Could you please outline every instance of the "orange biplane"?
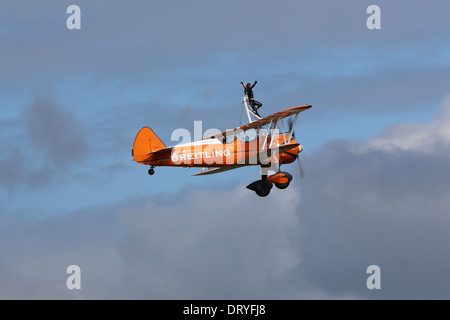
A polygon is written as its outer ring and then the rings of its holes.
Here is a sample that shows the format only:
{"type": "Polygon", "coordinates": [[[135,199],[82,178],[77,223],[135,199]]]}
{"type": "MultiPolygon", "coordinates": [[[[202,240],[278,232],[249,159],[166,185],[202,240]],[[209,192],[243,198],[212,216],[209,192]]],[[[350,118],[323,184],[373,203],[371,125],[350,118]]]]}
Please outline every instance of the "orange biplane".
{"type": "MultiPolygon", "coordinates": [[[[197,141],[179,144],[168,148],[149,127],[143,127],[136,136],[132,152],[135,162],[150,166],[148,173],[153,176],[155,166],[169,166],[198,167],[209,168],[193,175],[193,176],[214,174],[250,165],[257,165],[261,167],[261,179],[250,184],[246,187],[262,197],[268,196],[273,185],[281,189],[288,188],[293,176],[287,172],[280,171],[280,165],[295,162],[303,148],[294,137],[294,129],[299,113],[312,107],[309,104],[290,108],[262,118],[251,111],[249,107],[248,99],[245,95],[243,102],[249,120],[248,124],[239,127],[214,134],[197,141]],[[285,118],[291,120],[285,129],[284,122],[285,118]],[[271,176],[267,175],[271,171],[275,172],[271,176]]],[[[300,165],[300,172],[303,177],[303,171],[300,165]]]]}

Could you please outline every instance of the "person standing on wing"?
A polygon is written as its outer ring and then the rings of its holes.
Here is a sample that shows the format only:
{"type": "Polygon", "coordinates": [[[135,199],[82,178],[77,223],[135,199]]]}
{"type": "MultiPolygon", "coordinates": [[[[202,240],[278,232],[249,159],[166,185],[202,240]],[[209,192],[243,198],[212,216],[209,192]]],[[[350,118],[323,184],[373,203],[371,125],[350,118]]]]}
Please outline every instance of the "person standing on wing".
{"type": "Polygon", "coordinates": [[[258,101],[254,100],[253,88],[257,83],[257,81],[256,80],[252,86],[251,83],[247,83],[245,86],[243,82],[240,83],[243,85],[244,89],[244,93],[248,98],[250,104],[255,114],[259,116],[260,118],[260,116],[257,111],[262,105],[263,104],[258,101]]]}

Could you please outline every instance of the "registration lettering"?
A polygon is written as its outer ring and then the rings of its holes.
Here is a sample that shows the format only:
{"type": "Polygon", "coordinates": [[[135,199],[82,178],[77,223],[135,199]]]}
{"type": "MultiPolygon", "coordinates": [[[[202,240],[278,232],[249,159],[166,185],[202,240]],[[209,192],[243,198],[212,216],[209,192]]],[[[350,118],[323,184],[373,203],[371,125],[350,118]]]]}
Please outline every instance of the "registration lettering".
{"type": "Polygon", "coordinates": [[[231,154],[230,150],[226,149],[226,150],[213,151],[209,151],[180,154],[172,154],[171,158],[173,162],[184,161],[194,160],[208,158],[221,157],[225,156],[226,157],[230,156],[231,154]]]}

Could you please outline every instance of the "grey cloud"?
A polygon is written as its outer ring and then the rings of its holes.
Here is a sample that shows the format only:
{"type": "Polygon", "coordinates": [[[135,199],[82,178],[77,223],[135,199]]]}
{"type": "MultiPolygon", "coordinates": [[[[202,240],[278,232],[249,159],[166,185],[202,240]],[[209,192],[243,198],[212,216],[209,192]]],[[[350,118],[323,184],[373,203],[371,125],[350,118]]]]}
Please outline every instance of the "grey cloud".
{"type": "Polygon", "coordinates": [[[14,127],[9,130],[9,134],[2,137],[1,144],[3,152],[0,157],[0,170],[1,184],[11,193],[21,186],[32,188],[40,188],[49,185],[64,176],[64,171],[71,166],[81,163],[86,159],[90,150],[85,135],[85,127],[73,113],[56,106],[50,99],[35,98],[17,119],[13,119],[14,127]]]}
{"type": "Polygon", "coordinates": [[[344,293],[366,298],[413,299],[429,298],[447,299],[450,283],[447,270],[450,266],[450,259],[441,253],[448,251],[449,237],[444,228],[450,222],[447,214],[450,204],[447,195],[450,190],[448,160],[435,155],[425,155],[404,151],[394,155],[385,151],[377,152],[371,151],[364,154],[354,153],[351,146],[343,144],[329,144],[312,161],[304,160],[308,175],[302,187],[302,201],[298,210],[303,228],[298,244],[303,257],[302,274],[324,291],[335,294],[344,293]],[[365,269],[372,264],[380,265],[382,272],[382,290],[370,292],[365,286],[365,269]]]}
{"type": "MultiPolygon", "coordinates": [[[[311,155],[305,149],[303,163],[308,176],[300,182],[293,166],[286,169],[295,173],[294,184],[283,192],[276,190],[268,199],[260,199],[240,185],[234,190],[184,190],[163,201],[157,196],[114,202],[104,208],[91,208],[56,218],[49,217],[33,222],[0,220],[1,249],[9,261],[0,261],[1,297],[50,298],[378,298],[447,298],[449,289],[448,232],[448,158],[435,151],[426,154],[399,148],[395,154],[383,148],[361,149],[361,144],[334,141],[311,155]],[[83,271],[83,289],[80,297],[66,291],[65,267],[79,263],[83,271]],[[382,291],[369,291],[365,287],[365,268],[371,264],[379,264],[382,270],[382,291]]],[[[430,51],[443,49],[437,42],[448,34],[447,5],[436,1],[424,3],[399,2],[382,4],[383,30],[370,32],[365,27],[365,9],[370,2],[349,3],[322,1],[307,5],[298,1],[270,3],[236,1],[231,3],[203,2],[197,8],[188,2],[155,4],[142,2],[135,6],[114,1],[96,2],[79,0],[83,13],[82,31],[77,33],[65,30],[65,4],[41,1],[27,14],[10,2],[0,4],[14,16],[2,30],[2,89],[4,93],[37,90],[53,85],[57,78],[74,90],[77,99],[92,102],[95,117],[87,127],[73,112],[62,109],[49,99],[34,99],[26,114],[26,131],[20,135],[32,146],[11,148],[0,156],[1,184],[11,189],[23,183],[35,187],[50,183],[66,168],[84,160],[92,140],[106,151],[130,150],[133,136],[143,124],[169,135],[168,123],[189,127],[198,115],[208,121],[205,125],[222,129],[236,126],[242,92],[237,81],[260,80],[256,93],[263,100],[265,110],[306,102],[328,112],[338,102],[342,108],[358,109],[363,103],[365,107],[406,110],[410,105],[421,106],[443,95],[448,71],[446,65],[432,66],[419,62],[417,70],[389,59],[350,77],[341,77],[341,68],[329,78],[307,77],[315,68],[290,71],[289,65],[308,64],[310,56],[280,53],[319,47],[326,51],[328,45],[374,47],[402,43],[425,46],[431,44],[430,51]],[[52,21],[44,28],[34,28],[28,17],[34,13],[37,20],[52,21]],[[288,66],[270,62],[265,53],[271,51],[276,61],[287,60],[288,66]],[[37,160],[36,167],[28,167],[29,150],[37,160]],[[258,23],[247,15],[252,11],[258,23]],[[436,41],[427,41],[431,33],[436,41]],[[240,52],[230,58],[228,52],[240,52]]],[[[407,126],[366,142],[369,147],[381,141],[403,143],[418,126],[407,126]]],[[[318,63],[320,67],[333,62],[333,56],[318,63]]],[[[110,172],[123,168],[110,164],[110,172]]],[[[425,52],[423,60],[436,59],[425,52]]]]}
{"type": "Polygon", "coordinates": [[[26,152],[21,148],[17,146],[7,147],[5,154],[0,159],[0,184],[6,189],[9,198],[20,187],[36,188],[37,187],[47,186],[55,180],[54,170],[48,166],[36,167],[29,161],[31,161],[28,157],[26,152]]]}
{"type": "Polygon", "coordinates": [[[81,161],[85,157],[88,150],[88,145],[85,137],[83,124],[76,118],[74,114],[56,106],[53,102],[47,99],[35,98],[28,109],[25,110],[26,130],[33,148],[38,152],[42,152],[45,156],[45,161],[50,163],[59,168],[63,168],[71,164],[81,161]]]}
{"type": "Polygon", "coordinates": [[[327,144],[312,156],[302,159],[308,175],[302,183],[301,202],[299,212],[302,227],[298,243],[303,260],[301,276],[306,277],[318,288],[328,293],[370,298],[405,299],[449,299],[450,278],[447,271],[450,266],[450,259],[443,253],[449,250],[450,239],[446,229],[450,221],[447,213],[450,206],[448,195],[450,191],[448,157],[448,97],[443,101],[443,111],[429,123],[417,124],[396,124],[375,138],[363,143],[354,143],[347,141],[334,141],[327,144]],[[380,265],[382,272],[382,290],[370,291],[365,287],[366,269],[371,264],[380,265]]]}
{"type": "MultiPolygon", "coordinates": [[[[22,96],[56,87],[56,92],[71,101],[82,101],[82,107],[90,110],[98,123],[109,128],[104,119],[130,119],[130,127],[140,127],[145,116],[151,121],[169,121],[180,108],[199,108],[199,114],[208,116],[209,109],[215,108],[214,117],[228,117],[226,123],[213,119],[212,127],[235,127],[239,115],[242,92],[238,81],[260,80],[255,93],[264,104],[263,111],[275,112],[282,108],[305,103],[317,106],[315,113],[328,113],[331,108],[371,112],[374,108],[388,111],[417,107],[427,103],[431,104],[444,93],[448,70],[445,59],[447,47],[444,36],[448,33],[445,15],[447,5],[437,1],[422,3],[399,2],[382,4],[383,30],[370,31],[365,27],[366,9],[370,2],[346,2],[324,1],[316,2],[286,1],[270,3],[233,1],[229,3],[202,1],[195,4],[184,2],[159,3],[137,2],[132,5],[114,1],[103,2],[81,1],[77,4],[82,8],[82,30],[76,32],[65,29],[66,8],[71,2],[59,3],[44,1],[38,5],[28,1],[32,12],[23,13],[14,3],[2,4],[9,13],[3,25],[15,35],[5,39],[0,87],[5,96],[22,96]],[[127,108],[123,113],[117,106],[145,105],[141,108],[127,108]],[[431,64],[437,59],[444,59],[440,66],[431,64]],[[253,11],[257,24],[248,16],[253,11]],[[36,22],[46,27],[33,28],[36,22]]],[[[116,145],[126,143],[118,132],[127,130],[124,123],[113,135],[116,145]]],[[[182,126],[187,121],[177,120],[182,126]]],[[[97,137],[104,133],[92,132],[97,137]]]]}
{"type": "Polygon", "coordinates": [[[20,181],[23,176],[24,172],[24,165],[23,161],[24,157],[22,153],[19,149],[15,148],[16,149],[9,148],[8,152],[3,153],[2,157],[0,159],[0,173],[1,181],[2,185],[6,187],[10,191],[14,188],[18,181],[20,181]]]}
{"type": "Polygon", "coordinates": [[[114,215],[106,208],[91,208],[90,211],[78,211],[73,214],[56,217],[34,218],[29,216],[24,218],[6,216],[2,216],[0,224],[0,232],[2,257],[0,264],[6,272],[1,274],[3,284],[0,292],[0,296],[5,299],[80,299],[105,297],[110,284],[121,268],[121,261],[114,249],[118,228],[114,215]],[[74,264],[81,267],[82,291],[68,290],[66,286],[66,281],[69,276],[66,272],[67,267],[74,264]]]}
{"type": "Polygon", "coordinates": [[[424,112],[439,105],[441,98],[449,91],[445,81],[450,75],[448,67],[420,67],[414,68],[394,67],[387,70],[383,69],[379,71],[367,72],[350,76],[342,76],[336,75],[332,77],[319,79],[302,72],[297,75],[286,75],[284,83],[288,84],[288,90],[269,87],[269,91],[265,91],[268,105],[292,105],[296,103],[308,103],[316,107],[313,112],[323,117],[337,110],[342,110],[368,114],[372,114],[382,112],[388,114],[393,112],[424,109],[424,112]],[[428,85],[433,82],[433,86],[428,85]]]}
{"type": "Polygon", "coordinates": [[[277,285],[288,281],[287,276],[299,262],[298,254],[289,242],[289,235],[296,232],[296,224],[292,205],[297,202],[291,191],[281,194],[278,202],[274,198],[257,202],[239,187],[231,191],[216,191],[198,190],[188,193],[181,204],[158,206],[151,203],[136,208],[122,209],[120,213],[121,220],[124,221],[128,236],[120,243],[119,250],[129,268],[125,281],[134,284],[135,292],[130,294],[136,297],[193,299],[272,298],[281,298],[289,296],[287,292],[277,289],[277,285]]]}
{"type": "MultiPolygon", "coordinates": [[[[294,184],[284,191],[274,190],[268,198],[261,199],[240,185],[233,190],[204,189],[184,190],[173,196],[128,199],[103,208],[92,208],[61,217],[43,219],[30,223],[2,221],[2,250],[9,258],[9,268],[21,271],[10,278],[10,286],[28,286],[21,279],[30,279],[38,287],[46,283],[33,297],[74,297],[64,288],[65,276],[61,274],[69,264],[78,263],[84,271],[82,298],[217,299],[344,299],[361,298],[368,299],[447,298],[450,282],[447,273],[450,263],[446,254],[450,241],[446,227],[450,221],[447,214],[450,203],[447,196],[450,191],[448,161],[437,155],[401,150],[396,154],[386,151],[355,151],[355,142],[334,142],[302,159],[308,175],[301,182],[293,166],[283,168],[294,173],[294,184]],[[382,272],[382,290],[370,291],[365,287],[367,265],[378,264],[382,272]],[[4,247],[12,241],[15,247],[4,247]]],[[[31,297],[27,290],[21,296],[31,297]]]]}
{"type": "Polygon", "coordinates": [[[256,196],[243,192],[241,186],[231,191],[197,190],[186,192],[181,201],[169,203],[140,199],[133,199],[105,208],[94,208],[59,217],[51,217],[39,220],[29,219],[23,222],[4,219],[1,223],[1,249],[8,258],[8,270],[18,270],[14,276],[10,272],[5,274],[10,284],[7,288],[2,287],[1,297],[38,298],[73,298],[73,293],[65,289],[65,269],[70,264],[78,264],[82,271],[82,285],[81,298],[162,299],[278,298],[289,297],[294,288],[285,289],[283,285],[289,283],[288,274],[299,264],[299,255],[288,239],[296,233],[297,225],[294,209],[297,202],[293,190],[282,193],[276,198],[255,202],[256,196]],[[9,295],[8,290],[15,287],[17,292],[9,295]],[[14,248],[6,245],[11,242],[15,243],[14,248]],[[30,286],[25,279],[33,279],[30,286]]]}
{"type": "MultiPolygon", "coordinates": [[[[63,4],[44,0],[33,12],[25,14],[14,4],[5,5],[15,18],[7,20],[6,28],[18,33],[5,49],[4,72],[8,80],[15,79],[23,86],[25,77],[29,82],[42,81],[42,76],[48,74],[50,70],[59,77],[79,76],[81,70],[89,70],[87,77],[95,83],[109,79],[141,79],[158,72],[182,70],[190,66],[200,66],[214,55],[238,52],[259,62],[260,53],[277,51],[279,60],[287,53],[308,51],[319,46],[326,50],[335,46],[360,46],[377,47],[401,43],[405,43],[417,46],[429,40],[429,34],[441,40],[448,32],[445,13],[448,6],[441,1],[430,1],[426,3],[403,1],[383,4],[383,29],[376,31],[368,31],[365,25],[366,15],[365,10],[370,2],[351,2],[319,1],[315,2],[287,1],[262,3],[258,1],[233,1],[225,3],[206,1],[193,3],[181,1],[166,3],[135,2],[131,5],[115,1],[100,2],[81,1],[77,4],[82,8],[82,30],[75,32],[65,29],[65,8],[63,4]],[[37,20],[46,27],[34,28],[30,23],[37,20]],[[23,50],[23,42],[30,49],[23,50]],[[29,51],[33,51],[33,60],[29,56],[29,51]],[[42,37],[41,41],[30,41],[42,37]]],[[[436,44],[431,47],[439,51],[440,45],[436,44]]],[[[241,69],[247,68],[247,64],[241,64],[241,69]]],[[[197,73],[190,69],[190,74],[197,73]]]]}

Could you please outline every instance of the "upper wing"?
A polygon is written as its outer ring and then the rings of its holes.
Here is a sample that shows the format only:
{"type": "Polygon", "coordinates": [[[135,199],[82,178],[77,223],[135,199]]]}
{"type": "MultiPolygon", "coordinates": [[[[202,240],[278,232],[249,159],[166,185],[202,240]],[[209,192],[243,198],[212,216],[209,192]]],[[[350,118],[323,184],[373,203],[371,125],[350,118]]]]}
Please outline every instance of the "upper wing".
{"type": "Polygon", "coordinates": [[[304,105],[302,106],[298,106],[281,111],[260,119],[247,124],[240,127],[240,129],[245,130],[253,128],[259,128],[274,121],[274,120],[281,119],[297,114],[308,109],[312,107],[311,105],[304,105]]]}
{"type": "Polygon", "coordinates": [[[193,176],[206,175],[214,174],[239,168],[243,166],[244,165],[231,165],[229,166],[219,167],[200,172],[193,175],[193,176]]]}
{"type": "Polygon", "coordinates": [[[219,139],[225,136],[234,134],[237,129],[244,130],[261,128],[261,127],[279,119],[283,119],[290,116],[297,114],[306,110],[312,107],[311,105],[301,105],[303,106],[298,106],[281,111],[268,116],[257,120],[242,126],[234,129],[230,129],[214,135],[203,138],[206,139],[210,139],[215,138],[219,139]]]}

